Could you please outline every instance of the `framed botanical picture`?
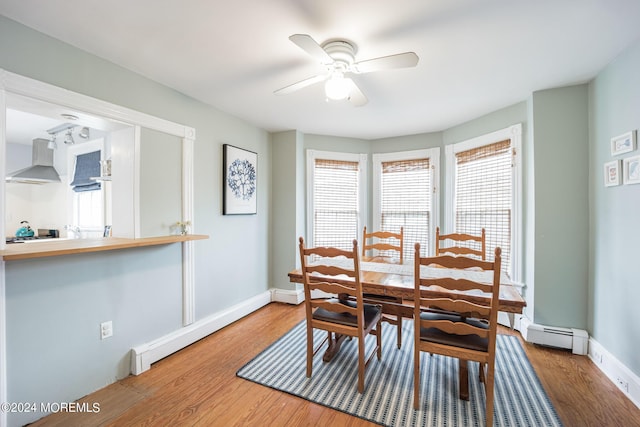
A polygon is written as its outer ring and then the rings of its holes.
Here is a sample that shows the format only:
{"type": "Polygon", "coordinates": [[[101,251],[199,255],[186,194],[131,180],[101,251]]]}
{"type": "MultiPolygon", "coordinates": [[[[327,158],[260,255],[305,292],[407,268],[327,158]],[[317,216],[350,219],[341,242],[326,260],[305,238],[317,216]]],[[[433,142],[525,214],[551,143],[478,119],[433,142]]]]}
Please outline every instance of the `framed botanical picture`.
{"type": "Polygon", "coordinates": [[[620,185],[621,181],[620,176],[620,160],[614,160],[616,161],[611,161],[604,164],[604,183],[605,187],[614,186],[620,185]]]}
{"type": "Polygon", "coordinates": [[[640,184],[640,156],[632,156],[624,159],[623,172],[623,182],[625,185],[632,184],[640,184]]]}
{"type": "Polygon", "coordinates": [[[257,214],[257,153],[242,149],[228,144],[223,144],[223,215],[252,214],[257,214]]]}
{"type": "Polygon", "coordinates": [[[618,136],[611,139],[611,155],[618,155],[630,152],[636,149],[636,131],[631,131],[624,134],[618,136]]]}

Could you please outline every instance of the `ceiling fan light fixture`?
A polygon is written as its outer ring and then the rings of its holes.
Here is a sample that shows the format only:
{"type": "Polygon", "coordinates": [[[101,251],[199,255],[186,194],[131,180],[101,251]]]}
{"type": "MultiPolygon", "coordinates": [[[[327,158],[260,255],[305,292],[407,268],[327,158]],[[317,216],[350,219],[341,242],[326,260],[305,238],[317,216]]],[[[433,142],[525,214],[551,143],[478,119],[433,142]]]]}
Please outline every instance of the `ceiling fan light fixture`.
{"type": "Polygon", "coordinates": [[[75,144],[72,133],[73,128],[69,128],[65,136],[64,144],[71,145],[75,144]]]}
{"type": "Polygon", "coordinates": [[[326,81],[325,86],[325,93],[328,99],[333,100],[343,100],[349,97],[350,90],[351,86],[349,80],[345,78],[342,73],[335,73],[330,79],[326,81]]]}
{"type": "Polygon", "coordinates": [[[90,136],[90,129],[87,127],[83,127],[79,133],[78,132],[78,136],[84,139],[88,139],[90,136]]]}

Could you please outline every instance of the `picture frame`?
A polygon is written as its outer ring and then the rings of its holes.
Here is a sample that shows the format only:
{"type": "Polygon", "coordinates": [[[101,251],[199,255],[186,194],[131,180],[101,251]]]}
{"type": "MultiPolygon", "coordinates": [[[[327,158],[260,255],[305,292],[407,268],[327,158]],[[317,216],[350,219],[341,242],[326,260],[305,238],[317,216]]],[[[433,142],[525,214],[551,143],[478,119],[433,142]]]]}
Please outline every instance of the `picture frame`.
{"type": "Polygon", "coordinates": [[[633,130],[618,136],[611,139],[611,155],[615,156],[634,151],[636,148],[636,132],[637,131],[633,130]]]}
{"type": "Polygon", "coordinates": [[[632,156],[624,159],[623,163],[623,181],[624,185],[636,184],[640,184],[640,156],[632,156]]]}
{"type": "Polygon", "coordinates": [[[223,215],[249,215],[257,213],[257,153],[227,144],[223,144],[223,215]]]}
{"type": "Polygon", "coordinates": [[[604,186],[607,187],[620,185],[621,181],[620,176],[620,167],[621,163],[620,160],[616,160],[604,163],[604,186]]]}

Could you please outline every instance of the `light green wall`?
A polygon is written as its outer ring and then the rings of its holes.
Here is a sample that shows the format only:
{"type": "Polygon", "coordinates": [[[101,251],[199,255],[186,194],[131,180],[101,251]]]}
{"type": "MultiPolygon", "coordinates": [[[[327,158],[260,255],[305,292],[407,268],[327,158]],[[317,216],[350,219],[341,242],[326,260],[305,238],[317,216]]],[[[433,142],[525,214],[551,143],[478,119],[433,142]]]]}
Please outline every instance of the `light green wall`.
{"type": "Polygon", "coordinates": [[[353,153],[369,153],[370,149],[369,141],[355,138],[317,135],[313,134],[303,134],[303,142],[305,151],[309,149],[324,151],[329,151],[353,153]]]}
{"type": "Polygon", "coordinates": [[[174,226],[176,222],[182,220],[182,142],[181,138],[161,132],[143,128],[140,135],[140,236],[144,237],[168,235],[175,231],[174,226]]]}
{"type": "Polygon", "coordinates": [[[534,265],[535,286],[534,295],[535,307],[532,320],[537,324],[583,329],[587,328],[588,238],[589,232],[588,195],[588,94],[586,85],[582,85],[535,92],[532,97],[532,122],[534,170],[528,179],[534,179],[535,208],[534,229],[535,236],[534,265]]]}
{"type": "MultiPolygon", "coordinates": [[[[130,375],[130,348],[179,329],[182,321],[181,290],[181,250],[179,244],[144,248],[6,262],[6,315],[8,400],[18,402],[71,402],[116,380],[130,375]],[[100,322],[113,321],[113,337],[100,340],[100,322]]],[[[8,426],[18,426],[31,422],[46,414],[36,413],[8,413],[8,426]]]]}
{"type": "Polygon", "coordinates": [[[297,240],[299,236],[304,236],[305,206],[304,150],[302,146],[302,136],[297,130],[272,134],[272,170],[274,171],[272,179],[272,215],[270,260],[271,270],[271,286],[292,291],[296,288],[294,284],[290,283],[287,274],[299,263],[297,240]]]}
{"type": "Polygon", "coordinates": [[[496,131],[520,123],[526,128],[527,112],[527,102],[523,101],[498,110],[475,119],[450,128],[443,132],[443,143],[446,145],[459,142],[496,131]]]}
{"type": "MultiPolygon", "coordinates": [[[[607,143],[612,136],[640,127],[640,47],[636,46],[613,63],[590,84],[587,94],[582,86],[538,92],[522,102],[442,132],[372,141],[288,132],[273,135],[122,68],[0,17],[0,68],[195,128],[195,230],[212,238],[196,242],[196,319],[201,319],[267,290],[270,284],[292,289],[283,275],[298,263],[295,239],[305,231],[305,149],[366,153],[410,150],[454,143],[523,122],[524,176],[527,286],[535,298],[534,320],[557,326],[583,327],[638,376],[640,372],[636,343],[640,341],[640,330],[624,326],[640,324],[640,311],[631,306],[640,299],[633,245],[640,238],[637,216],[640,206],[640,185],[602,188],[602,164],[611,159],[607,143]],[[226,142],[258,153],[258,215],[222,216],[222,145],[226,142]],[[561,264],[572,240],[586,247],[585,230],[590,235],[586,262],[584,252],[574,252],[561,264]],[[589,192],[582,186],[588,181],[589,192]]],[[[161,249],[138,249],[103,255],[53,258],[42,263],[18,262],[7,267],[8,398],[12,401],[71,401],[123,375],[129,349],[180,327],[180,250],[172,246],[161,249]],[[114,319],[114,340],[101,342],[98,338],[98,322],[114,319]],[[54,336],[41,328],[53,318],[54,336]],[[27,270],[34,274],[25,282],[23,273],[27,270]]],[[[23,424],[35,418],[10,416],[10,425],[23,424]]]]}
{"type": "MultiPolygon", "coordinates": [[[[194,151],[194,225],[196,233],[209,235],[210,239],[195,241],[195,309],[196,320],[221,312],[269,289],[269,238],[271,187],[271,148],[267,132],[150,80],[0,16],[0,68],[18,74],[194,128],[196,132],[194,151]],[[222,216],[222,146],[225,142],[256,152],[258,156],[258,215],[222,216]]],[[[73,257],[57,257],[41,261],[6,263],[8,400],[19,402],[37,401],[50,402],[73,401],[126,375],[132,347],[155,340],[182,327],[182,256],[179,244],[162,248],[148,248],[73,257]],[[99,322],[114,320],[114,338],[102,341],[98,338],[99,322]]],[[[167,222],[177,220],[176,189],[180,179],[174,149],[157,163],[142,160],[142,169],[169,167],[166,171],[171,193],[154,200],[155,206],[171,204],[166,212],[147,212],[144,216],[156,224],[148,233],[157,235],[167,222]]],[[[21,425],[39,418],[42,414],[8,415],[9,426],[21,425]]],[[[149,186],[155,193],[162,190],[152,179],[149,186]]],[[[142,153],[147,152],[143,139],[142,153]]]]}
{"type": "Polygon", "coordinates": [[[638,243],[640,239],[640,185],[625,185],[605,188],[603,184],[603,166],[605,162],[640,155],[640,150],[614,157],[610,151],[610,139],[629,131],[640,130],[640,43],[636,43],[600,73],[589,86],[590,109],[589,168],[590,201],[589,205],[590,217],[588,326],[590,335],[636,375],[640,377],[640,311],[637,306],[640,299],[640,281],[638,271],[638,243]]]}
{"type": "MultiPolygon", "coordinates": [[[[528,302],[527,314],[534,322],[552,326],[562,326],[583,329],[587,328],[588,226],[588,191],[587,186],[588,166],[588,94],[586,85],[535,92],[529,99],[443,131],[435,133],[412,135],[369,141],[314,135],[302,135],[305,147],[333,151],[355,152],[371,154],[380,152],[403,151],[445,146],[503,129],[518,123],[523,125],[522,151],[523,183],[523,236],[527,238],[522,244],[525,296],[528,302]]],[[[445,153],[441,150],[441,218],[444,218],[445,184],[445,153]]],[[[368,214],[372,213],[372,172],[369,160],[368,189],[368,214]]],[[[291,264],[280,267],[282,271],[293,268],[291,264]]],[[[274,179],[280,172],[281,168],[274,168],[274,179]]]]}

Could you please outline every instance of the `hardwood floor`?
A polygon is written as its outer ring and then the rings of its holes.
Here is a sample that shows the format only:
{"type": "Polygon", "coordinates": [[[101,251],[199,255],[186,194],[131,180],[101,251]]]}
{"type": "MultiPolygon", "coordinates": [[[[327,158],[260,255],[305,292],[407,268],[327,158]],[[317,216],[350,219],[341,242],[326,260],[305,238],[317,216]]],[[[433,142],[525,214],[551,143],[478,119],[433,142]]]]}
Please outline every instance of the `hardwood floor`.
{"type": "MultiPolygon", "coordinates": [[[[154,364],[150,370],[139,376],[131,376],[83,398],[79,402],[100,403],[100,413],[57,413],[39,420],[34,426],[237,426],[370,426],[374,424],[360,419],[236,377],[236,371],[261,351],[304,318],[304,307],[273,303],[178,352],[154,364]]],[[[567,351],[546,348],[523,343],[528,356],[565,426],[640,426],[640,410],[585,356],[576,356],[567,351]]],[[[498,333],[520,335],[502,327],[498,333]]]]}

